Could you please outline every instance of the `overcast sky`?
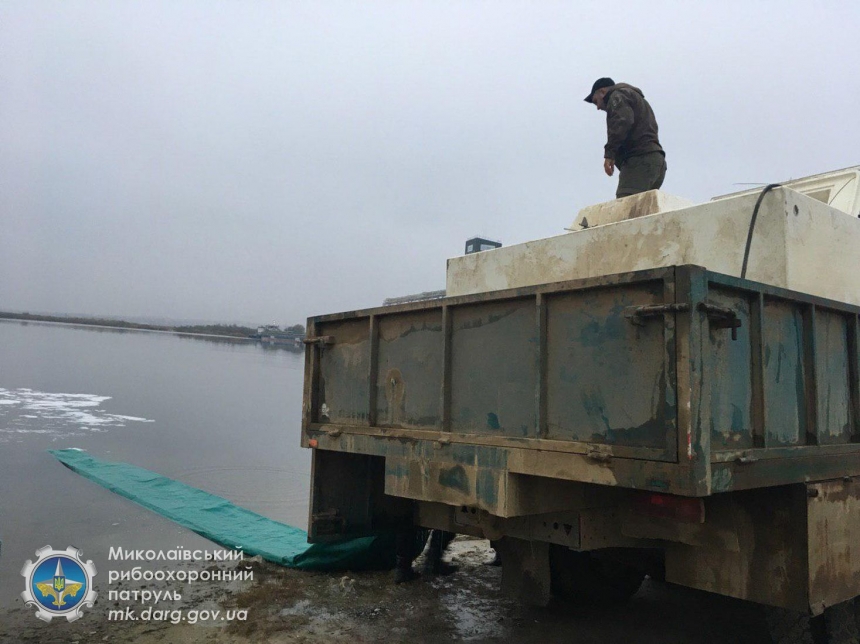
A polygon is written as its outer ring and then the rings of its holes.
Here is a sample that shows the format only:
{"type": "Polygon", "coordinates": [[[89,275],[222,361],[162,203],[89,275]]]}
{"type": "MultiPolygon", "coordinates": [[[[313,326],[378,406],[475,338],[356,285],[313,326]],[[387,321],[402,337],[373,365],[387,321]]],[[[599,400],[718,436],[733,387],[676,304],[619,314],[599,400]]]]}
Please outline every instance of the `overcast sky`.
{"type": "Polygon", "coordinates": [[[860,2],[439,2],[255,2],[247,1],[46,2],[0,1],[0,309],[278,323],[303,322],[308,315],[379,305],[383,298],[445,287],[445,259],[462,253],[465,239],[478,233],[512,244],[561,233],[582,206],[612,199],[617,179],[602,174],[605,116],[582,101],[596,78],[606,76],[641,87],[657,115],[669,169],[663,190],[699,201],[747,187],[737,183],[778,181],[860,163],[860,2]]]}

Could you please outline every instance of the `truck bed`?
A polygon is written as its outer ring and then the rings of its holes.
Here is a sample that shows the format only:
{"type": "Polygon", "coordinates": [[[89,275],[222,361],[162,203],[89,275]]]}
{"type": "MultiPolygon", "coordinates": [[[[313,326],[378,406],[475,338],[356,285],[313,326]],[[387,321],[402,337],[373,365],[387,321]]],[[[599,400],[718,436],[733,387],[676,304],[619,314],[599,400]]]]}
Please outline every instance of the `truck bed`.
{"type": "Polygon", "coordinates": [[[308,320],[302,444],[324,450],[385,458],[385,492],[409,498],[472,504],[500,514],[511,513],[531,476],[702,497],[725,492],[860,474],[860,388],[858,384],[858,307],[740,279],[686,265],[314,317],[308,320]]]}

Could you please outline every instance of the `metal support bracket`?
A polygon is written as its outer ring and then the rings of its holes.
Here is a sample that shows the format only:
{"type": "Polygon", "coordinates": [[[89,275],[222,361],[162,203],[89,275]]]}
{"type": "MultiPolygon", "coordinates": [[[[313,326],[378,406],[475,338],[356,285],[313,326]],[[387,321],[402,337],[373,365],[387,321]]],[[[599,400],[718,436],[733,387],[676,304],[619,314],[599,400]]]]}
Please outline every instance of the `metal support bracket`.
{"type": "Polygon", "coordinates": [[[737,312],[732,309],[704,302],[700,302],[696,309],[707,314],[711,328],[727,328],[731,329],[732,335],[732,340],[737,340],[737,330],[742,324],[737,312]]]}
{"type": "Polygon", "coordinates": [[[684,303],[671,303],[667,304],[645,305],[627,307],[624,311],[624,317],[628,319],[634,325],[641,326],[645,324],[648,318],[657,317],[670,313],[686,312],[690,310],[689,304],[684,303]]]}

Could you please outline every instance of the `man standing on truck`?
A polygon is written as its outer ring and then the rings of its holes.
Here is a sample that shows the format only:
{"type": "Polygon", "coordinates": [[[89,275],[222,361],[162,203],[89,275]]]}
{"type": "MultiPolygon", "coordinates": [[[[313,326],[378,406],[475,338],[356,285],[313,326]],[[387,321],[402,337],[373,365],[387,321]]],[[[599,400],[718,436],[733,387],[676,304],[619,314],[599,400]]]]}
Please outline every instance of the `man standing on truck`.
{"type": "Polygon", "coordinates": [[[652,109],[641,90],[628,84],[615,82],[610,78],[603,77],[595,82],[590,93],[584,100],[595,105],[598,109],[607,113],[607,139],[604,156],[604,170],[611,178],[617,165],[620,174],[616,199],[661,187],[667,168],[664,151],[658,139],[658,126],[652,109]]]}

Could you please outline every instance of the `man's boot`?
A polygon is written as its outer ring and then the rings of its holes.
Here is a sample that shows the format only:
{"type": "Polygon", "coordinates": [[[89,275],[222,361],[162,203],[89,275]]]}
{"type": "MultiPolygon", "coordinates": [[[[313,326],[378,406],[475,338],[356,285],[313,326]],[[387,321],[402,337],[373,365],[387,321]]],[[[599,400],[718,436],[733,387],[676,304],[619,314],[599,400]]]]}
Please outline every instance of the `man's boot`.
{"type": "Polygon", "coordinates": [[[446,547],[455,536],[451,533],[439,530],[432,530],[427,553],[423,568],[424,573],[430,575],[449,575],[456,572],[459,568],[458,566],[442,561],[442,556],[446,547]]]}
{"type": "Polygon", "coordinates": [[[419,573],[413,570],[412,565],[412,561],[410,557],[396,556],[396,563],[394,581],[395,584],[400,584],[412,581],[420,577],[419,573]]]}
{"type": "Polygon", "coordinates": [[[502,562],[501,555],[499,551],[499,542],[490,540],[490,544],[494,551],[494,556],[492,560],[486,562],[487,565],[492,566],[501,566],[502,562]]]}

